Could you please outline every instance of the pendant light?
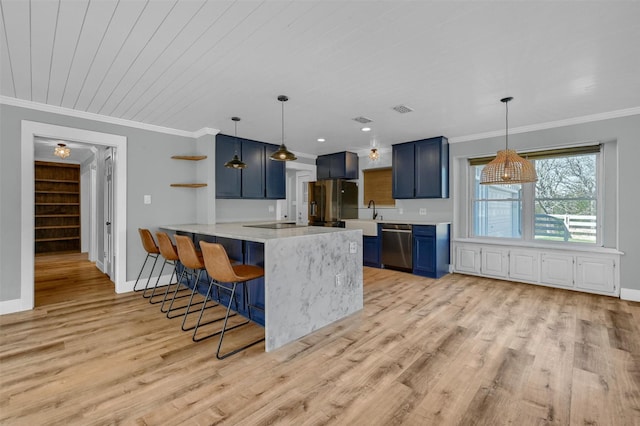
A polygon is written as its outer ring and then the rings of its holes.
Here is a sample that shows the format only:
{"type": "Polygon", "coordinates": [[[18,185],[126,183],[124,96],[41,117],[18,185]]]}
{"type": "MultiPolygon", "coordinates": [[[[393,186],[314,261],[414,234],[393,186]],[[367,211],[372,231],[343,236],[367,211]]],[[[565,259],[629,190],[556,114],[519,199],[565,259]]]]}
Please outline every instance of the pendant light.
{"type": "Polygon", "coordinates": [[[297,158],[292,152],[288,151],[284,143],[284,102],[288,101],[288,97],[283,95],[279,95],[277,99],[282,103],[282,142],[278,150],[273,153],[270,157],[270,159],[278,161],[290,161],[297,160],[297,158]]]}
{"type": "Polygon", "coordinates": [[[505,150],[501,150],[497,152],[496,158],[486,165],[481,172],[480,184],[490,185],[499,184],[507,184],[530,183],[538,181],[535,169],[531,162],[519,156],[515,150],[510,150],[508,144],[508,104],[513,98],[507,97],[500,100],[505,104],[506,112],[506,132],[505,141],[506,145],[505,150]]]}
{"type": "Polygon", "coordinates": [[[70,155],[70,148],[67,147],[66,144],[62,143],[58,143],[54,150],[54,154],[62,159],[67,159],[70,155]]]}
{"type": "MultiPolygon", "coordinates": [[[[232,160],[226,162],[224,166],[228,168],[241,169],[243,169],[247,167],[246,163],[242,162],[239,158],[237,154],[237,149],[232,160]]],[[[238,142],[237,139],[237,124],[241,119],[238,117],[232,117],[231,120],[234,121],[235,127],[235,133],[236,143],[238,142]]]]}
{"type": "Polygon", "coordinates": [[[379,158],[379,153],[377,149],[372,147],[368,156],[371,161],[377,161],[379,158]]]}

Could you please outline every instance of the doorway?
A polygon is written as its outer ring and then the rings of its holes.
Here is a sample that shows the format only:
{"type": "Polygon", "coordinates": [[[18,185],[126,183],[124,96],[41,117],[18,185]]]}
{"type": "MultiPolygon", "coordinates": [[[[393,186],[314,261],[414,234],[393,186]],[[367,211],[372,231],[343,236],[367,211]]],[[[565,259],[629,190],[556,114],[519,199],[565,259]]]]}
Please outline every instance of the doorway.
{"type": "Polygon", "coordinates": [[[12,306],[12,311],[31,310],[34,306],[34,228],[33,224],[34,206],[33,202],[34,184],[33,178],[34,172],[34,138],[38,136],[46,138],[72,141],[100,146],[107,146],[115,148],[113,152],[114,165],[113,170],[113,187],[114,191],[113,204],[114,217],[112,229],[113,247],[114,253],[111,278],[115,285],[115,291],[119,293],[127,291],[126,280],[126,150],[127,138],[123,136],[23,120],[21,133],[21,207],[22,212],[20,265],[21,277],[21,290],[18,306],[12,306]]]}

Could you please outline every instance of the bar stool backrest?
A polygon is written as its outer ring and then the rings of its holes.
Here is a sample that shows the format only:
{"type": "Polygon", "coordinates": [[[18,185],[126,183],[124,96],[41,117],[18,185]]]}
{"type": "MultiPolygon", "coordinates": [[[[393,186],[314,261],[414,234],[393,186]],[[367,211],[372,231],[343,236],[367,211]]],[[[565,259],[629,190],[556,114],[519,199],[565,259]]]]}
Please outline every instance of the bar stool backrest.
{"type": "Polygon", "coordinates": [[[174,261],[179,259],[176,246],[174,246],[168,235],[164,232],[157,232],[156,235],[158,242],[158,247],[161,254],[165,259],[170,261],[174,261]]]}
{"type": "Polygon", "coordinates": [[[243,281],[243,278],[237,276],[232,266],[225,249],[221,244],[202,241],[200,243],[202,251],[205,265],[207,272],[211,278],[219,282],[224,282],[229,283],[243,281]]]}
{"type": "Polygon", "coordinates": [[[142,244],[147,253],[154,254],[158,254],[160,253],[159,249],[156,244],[151,233],[148,229],[139,228],[138,230],[141,238],[142,244]]]}
{"type": "Polygon", "coordinates": [[[175,238],[180,262],[188,268],[193,269],[201,269],[205,267],[201,258],[196,251],[195,247],[190,237],[179,235],[175,235],[175,238]]]}

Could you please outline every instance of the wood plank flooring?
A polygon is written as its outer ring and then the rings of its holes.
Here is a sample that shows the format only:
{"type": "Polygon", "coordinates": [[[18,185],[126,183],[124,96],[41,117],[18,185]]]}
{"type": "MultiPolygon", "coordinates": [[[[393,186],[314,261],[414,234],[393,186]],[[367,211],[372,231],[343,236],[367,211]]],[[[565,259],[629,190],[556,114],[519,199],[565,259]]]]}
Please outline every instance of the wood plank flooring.
{"type": "MultiPolygon", "coordinates": [[[[180,331],[180,319],[169,320],[138,294],[115,295],[113,285],[81,255],[36,257],[36,310],[0,316],[0,423],[10,425],[177,424],[286,425],[640,425],[640,304],[607,297],[454,274],[435,280],[392,271],[365,268],[365,308],[361,312],[272,353],[265,353],[263,343],[221,362],[214,357],[217,338],[194,344],[188,333],[180,331]]],[[[259,326],[231,334],[227,344],[234,345],[263,332],[259,326]]]]}

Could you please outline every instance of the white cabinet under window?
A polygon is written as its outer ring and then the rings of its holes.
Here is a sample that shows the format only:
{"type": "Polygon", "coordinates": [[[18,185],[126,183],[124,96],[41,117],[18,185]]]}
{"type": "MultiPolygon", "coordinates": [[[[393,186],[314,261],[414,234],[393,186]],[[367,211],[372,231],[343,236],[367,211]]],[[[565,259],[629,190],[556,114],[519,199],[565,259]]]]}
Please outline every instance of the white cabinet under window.
{"type": "Polygon", "coordinates": [[[541,281],[542,283],[565,287],[573,287],[574,281],[573,267],[574,263],[574,256],[562,254],[557,254],[541,253],[541,281]]]}
{"type": "Polygon", "coordinates": [[[617,267],[621,253],[616,250],[600,248],[592,251],[564,249],[554,249],[542,247],[524,247],[485,243],[478,243],[465,240],[453,242],[455,257],[453,264],[455,272],[510,280],[615,296],[619,296],[619,273],[617,267]]]}
{"type": "Polygon", "coordinates": [[[483,247],[481,250],[481,269],[483,275],[501,278],[507,278],[509,270],[508,260],[509,258],[509,250],[501,248],[489,247],[483,247]]]}
{"type": "Polygon", "coordinates": [[[455,269],[460,272],[474,274],[479,274],[481,270],[480,267],[480,248],[475,246],[470,246],[460,245],[456,247],[455,265],[455,269]]]}
{"type": "Polygon", "coordinates": [[[510,251],[509,264],[509,278],[515,280],[530,282],[535,282],[539,281],[539,259],[540,255],[537,251],[527,250],[519,250],[515,249],[510,251]]]}
{"type": "Polygon", "coordinates": [[[576,256],[576,275],[575,282],[576,288],[587,291],[606,292],[613,292],[615,287],[615,261],[612,259],[581,256],[576,256]]]}

